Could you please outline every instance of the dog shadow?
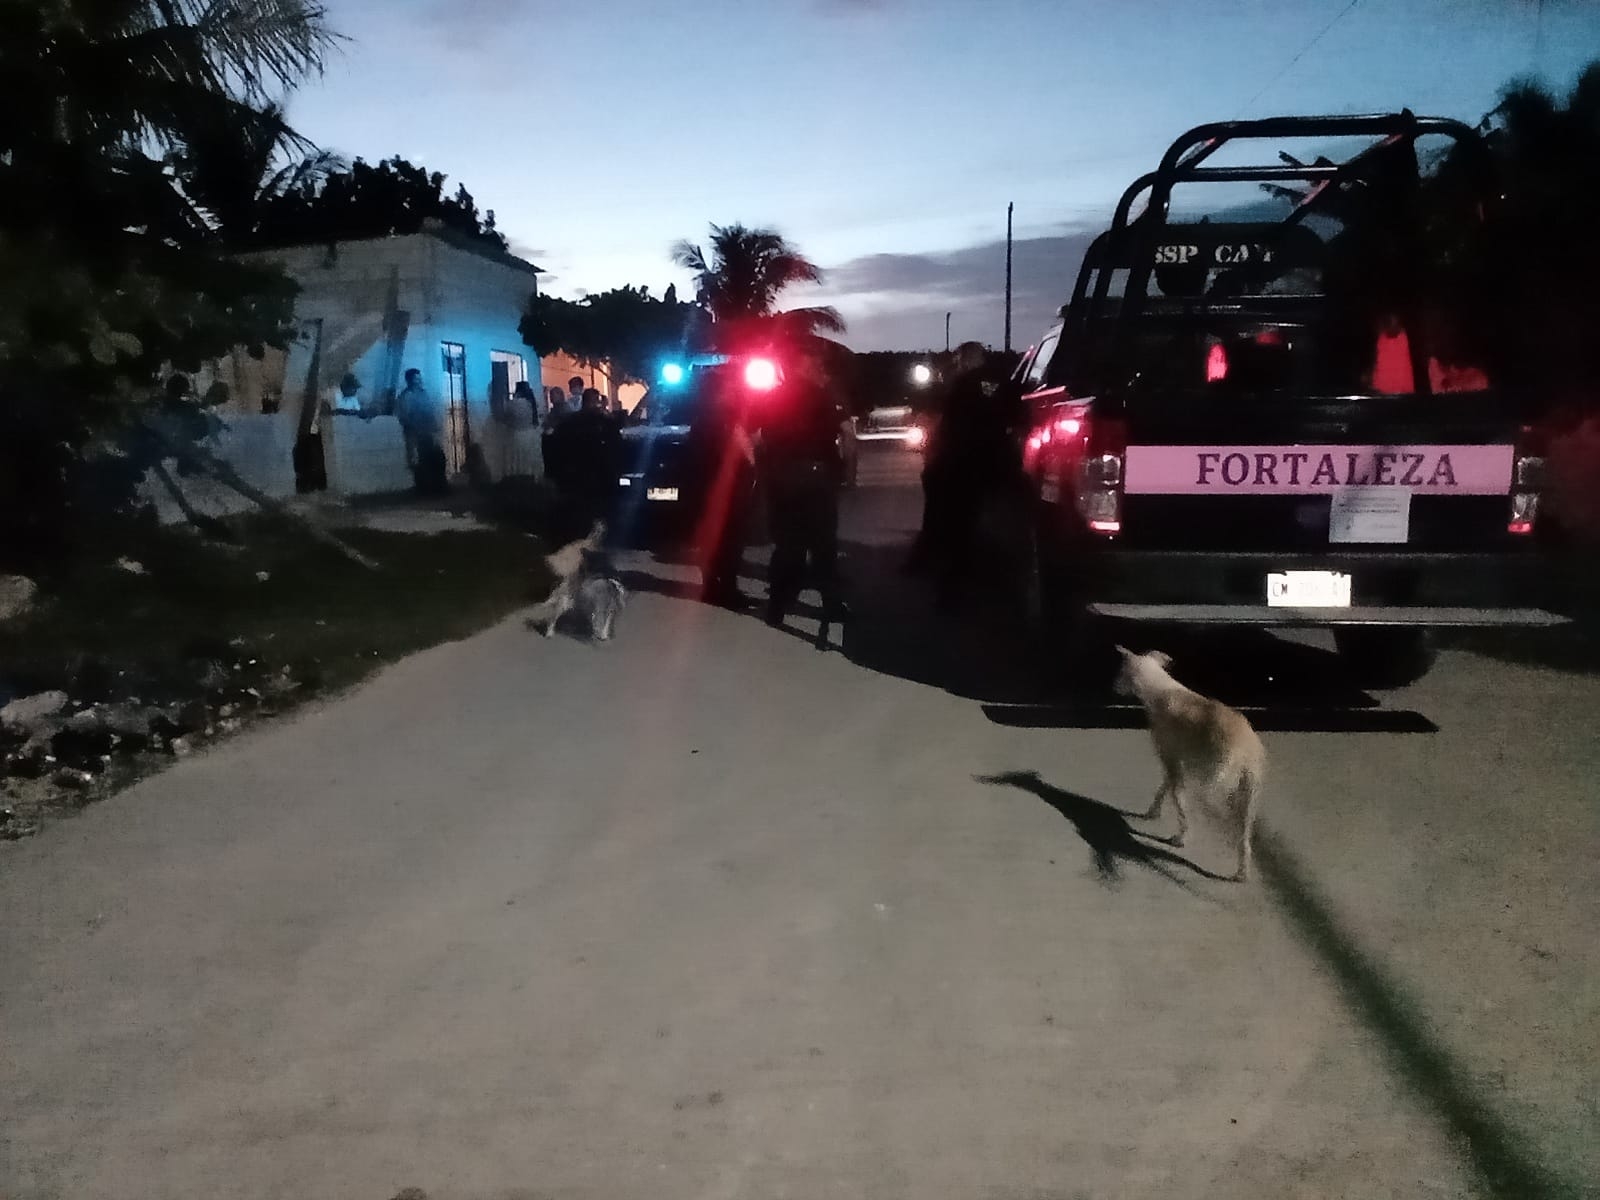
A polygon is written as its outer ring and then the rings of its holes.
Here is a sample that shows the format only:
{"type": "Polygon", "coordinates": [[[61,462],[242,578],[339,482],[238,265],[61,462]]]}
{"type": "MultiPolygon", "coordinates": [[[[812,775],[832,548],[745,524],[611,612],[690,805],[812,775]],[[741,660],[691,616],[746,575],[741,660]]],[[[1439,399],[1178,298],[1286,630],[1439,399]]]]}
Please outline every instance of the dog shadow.
{"type": "Polygon", "coordinates": [[[976,781],[990,786],[1015,788],[1035,796],[1066,819],[1090,851],[1095,871],[1100,881],[1109,886],[1119,881],[1123,864],[1130,864],[1157,873],[1185,890],[1197,895],[1187,880],[1175,872],[1174,867],[1210,881],[1227,882],[1227,877],[1204,869],[1183,856],[1152,842],[1153,835],[1143,834],[1128,823],[1130,817],[1140,816],[1044,782],[1036,771],[1010,771],[997,774],[974,776],[976,781]]]}
{"type": "Polygon", "coordinates": [[[594,637],[588,617],[574,610],[570,610],[556,620],[553,630],[547,635],[545,631],[545,622],[535,617],[524,618],[523,627],[529,632],[542,637],[553,637],[558,636],[592,645],[600,645],[600,640],[594,637]]]}

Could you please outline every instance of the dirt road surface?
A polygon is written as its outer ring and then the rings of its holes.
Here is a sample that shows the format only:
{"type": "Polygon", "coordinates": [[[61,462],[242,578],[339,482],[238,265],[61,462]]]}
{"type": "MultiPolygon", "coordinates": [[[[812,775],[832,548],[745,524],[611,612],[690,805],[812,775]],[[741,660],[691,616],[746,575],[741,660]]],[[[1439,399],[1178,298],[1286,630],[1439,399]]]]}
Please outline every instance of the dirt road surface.
{"type": "Polygon", "coordinates": [[[0,855],[0,1194],[12,1200],[172,1197],[385,1200],[410,1187],[435,1200],[794,1197],[1017,1200],[1577,1195],[1600,1174],[1600,1032],[1596,678],[1452,651],[1421,685],[1373,698],[1337,682],[1328,656],[1311,645],[1177,647],[1178,668],[1250,705],[1273,757],[1261,880],[1242,888],[1206,876],[1232,864],[1203,828],[1174,861],[1130,835],[1158,779],[1136,712],[1059,701],[1014,621],[999,611],[946,620],[892,570],[916,517],[916,493],[880,461],[848,503],[848,552],[859,612],[840,649],[818,651],[802,616],[789,634],[679,597],[684,572],[640,558],[629,565],[638,592],[610,646],[533,638],[515,621],[405,661],[345,699],[245,735],[0,855]]]}

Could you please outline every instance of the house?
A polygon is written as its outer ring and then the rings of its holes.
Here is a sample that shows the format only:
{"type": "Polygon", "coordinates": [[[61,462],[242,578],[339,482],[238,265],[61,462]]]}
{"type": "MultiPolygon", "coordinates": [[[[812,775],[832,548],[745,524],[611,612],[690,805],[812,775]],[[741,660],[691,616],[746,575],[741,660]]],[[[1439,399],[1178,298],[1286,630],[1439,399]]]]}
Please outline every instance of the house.
{"type": "Polygon", "coordinates": [[[518,381],[540,386],[517,326],[537,283],[539,268],[517,257],[493,251],[431,222],[416,234],[290,247],[242,254],[245,260],[278,263],[301,288],[294,305],[297,336],[286,351],[269,350],[260,361],[240,352],[218,362],[194,382],[202,393],[217,382],[225,385],[227,400],[216,410],[226,426],[215,448],[249,482],[272,495],[292,495],[297,483],[296,444],[300,443],[299,482],[302,488],[324,474],[328,490],[348,495],[397,491],[411,487],[403,437],[391,407],[407,370],[420,370],[424,388],[441,405],[447,465],[459,475],[478,454],[492,479],[516,468],[506,402],[518,381]]]}

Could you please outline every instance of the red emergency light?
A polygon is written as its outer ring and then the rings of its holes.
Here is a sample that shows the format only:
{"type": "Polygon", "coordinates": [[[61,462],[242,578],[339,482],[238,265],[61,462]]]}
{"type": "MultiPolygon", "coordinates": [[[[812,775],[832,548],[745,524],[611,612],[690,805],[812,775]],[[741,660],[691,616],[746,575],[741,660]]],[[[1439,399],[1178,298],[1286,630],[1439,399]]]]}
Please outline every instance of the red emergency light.
{"type": "Polygon", "coordinates": [[[776,365],[773,361],[763,358],[753,358],[746,363],[743,376],[746,385],[754,391],[769,391],[776,387],[778,382],[778,373],[776,365]]]}

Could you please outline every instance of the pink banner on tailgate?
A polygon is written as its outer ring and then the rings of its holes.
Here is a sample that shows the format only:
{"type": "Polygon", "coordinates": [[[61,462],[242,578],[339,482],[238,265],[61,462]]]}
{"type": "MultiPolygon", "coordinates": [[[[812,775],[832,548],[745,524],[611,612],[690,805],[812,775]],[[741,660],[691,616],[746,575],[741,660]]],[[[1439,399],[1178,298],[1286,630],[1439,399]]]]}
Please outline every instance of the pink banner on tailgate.
{"type": "Polygon", "coordinates": [[[1389,445],[1385,446],[1213,445],[1209,446],[1129,446],[1125,455],[1125,491],[1129,494],[1255,494],[1264,495],[1331,494],[1353,487],[1392,486],[1423,494],[1492,495],[1510,491],[1514,451],[1512,445],[1389,445]]]}

